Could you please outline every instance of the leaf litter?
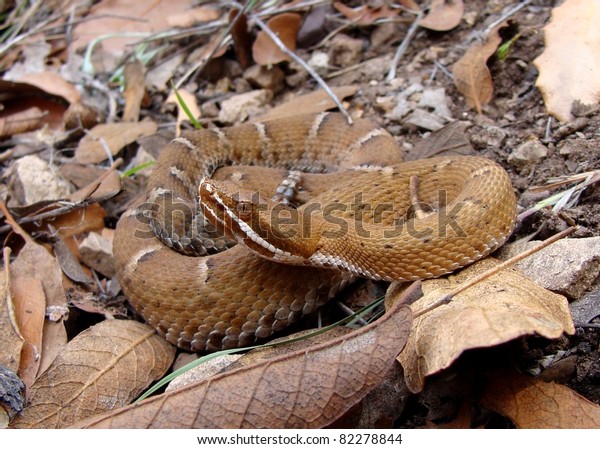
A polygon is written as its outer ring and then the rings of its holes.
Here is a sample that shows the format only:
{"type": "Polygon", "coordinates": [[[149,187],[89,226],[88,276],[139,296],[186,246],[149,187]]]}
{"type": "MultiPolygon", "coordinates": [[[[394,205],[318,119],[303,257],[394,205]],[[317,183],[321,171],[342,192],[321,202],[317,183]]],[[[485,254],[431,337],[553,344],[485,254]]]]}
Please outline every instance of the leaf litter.
{"type": "MultiPolygon", "coordinates": [[[[585,44],[579,38],[593,37],[593,28],[583,26],[593,20],[580,12],[589,10],[590,4],[582,0],[568,0],[554,11],[552,22],[545,28],[546,48],[536,62],[539,73],[538,83],[548,109],[546,110],[530,95],[533,80],[522,67],[528,67],[533,59],[531,48],[540,53],[543,47],[539,35],[523,32],[509,47],[503,59],[493,57],[503,38],[484,21],[486,14],[498,24],[508,19],[540,31],[551,8],[546,5],[541,7],[547,16],[533,14],[527,2],[518,5],[523,10],[508,7],[513,5],[506,1],[506,11],[490,10],[485,2],[431,2],[422,19],[414,24],[415,12],[422,6],[405,0],[398,9],[373,2],[352,10],[338,2],[328,10],[344,23],[341,27],[323,22],[315,49],[308,49],[288,30],[300,28],[307,11],[302,1],[281,12],[276,7],[264,19],[291,49],[308,61],[309,51],[324,50],[330,56],[336,51],[331,36],[342,33],[364,41],[362,50],[368,48],[368,34],[391,24],[395,31],[388,40],[380,40],[379,47],[370,48],[362,58],[374,57],[377,63],[364,63],[354,70],[343,70],[328,82],[353,117],[382,116],[391,92],[410,88],[413,75],[445,87],[453,116],[462,119],[433,134],[431,140],[422,140],[417,124],[403,123],[401,119],[387,120],[385,124],[411,152],[411,158],[435,153],[441,143],[445,151],[480,152],[506,163],[506,152],[533,134],[563,158],[549,158],[531,173],[539,185],[545,177],[572,175],[577,166],[588,172],[599,169],[593,154],[577,146],[583,136],[593,143],[590,131],[598,120],[593,108],[599,99],[563,86],[581,77],[571,73],[549,83],[544,78],[560,69],[568,72],[583,67],[581,64],[562,64],[551,48],[562,45],[561,53],[585,54],[585,44]],[[417,26],[411,39],[393,67],[397,70],[394,78],[387,84],[379,83],[389,69],[392,54],[411,23],[417,26]],[[549,120],[542,123],[540,117],[551,114],[562,120],[578,119],[578,125],[559,129],[549,120]],[[563,39],[564,34],[576,30],[577,39],[563,39]],[[472,32],[488,37],[481,41],[472,41],[472,32]],[[451,67],[458,93],[447,75],[451,67]],[[426,28],[440,33],[434,42],[426,28]],[[560,100],[562,110],[555,107],[553,102],[560,100]],[[574,99],[584,104],[573,106],[574,99]]],[[[230,70],[233,53],[225,51],[232,40],[242,69],[252,64],[251,46],[259,49],[257,62],[282,68],[285,74],[285,94],[279,94],[269,104],[270,114],[288,114],[309,108],[316,112],[330,108],[335,102],[320,93],[316,97],[302,95],[314,91],[312,80],[285,55],[279,54],[271,39],[255,39],[259,33],[252,20],[256,11],[248,9],[244,15],[246,29],[233,31],[233,40],[220,38],[219,33],[235,13],[218,6],[209,10],[196,9],[192,24],[194,30],[172,28],[188,4],[178,3],[178,10],[169,9],[166,15],[163,1],[140,13],[144,20],[139,22],[120,2],[99,1],[92,9],[81,9],[81,16],[94,19],[77,26],[75,42],[67,42],[62,35],[52,41],[54,46],[41,46],[30,53],[20,52],[28,46],[16,33],[0,48],[0,67],[9,67],[20,59],[30,63],[21,65],[19,70],[42,67],[22,75],[22,83],[11,82],[8,90],[13,103],[4,98],[3,105],[7,108],[0,118],[0,128],[6,137],[15,139],[3,155],[9,162],[36,145],[54,145],[68,156],[74,153],[78,164],[73,167],[99,168],[108,159],[124,156],[126,163],[131,160],[127,153],[141,141],[140,136],[161,132],[155,123],[175,122],[173,118],[167,119],[149,111],[155,110],[156,101],[148,105],[145,98],[149,91],[141,88],[148,71],[127,72],[124,79],[134,83],[134,89],[122,95],[116,86],[82,77],[73,63],[60,76],[52,74],[57,65],[64,64],[77,53],[72,49],[90,39],[101,38],[83,55],[84,66],[94,66],[94,73],[103,74],[125,61],[120,55],[133,51],[149,67],[167,63],[179,48],[186,54],[185,68],[194,68],[178,79],[177,64],[171,66],[171,75],[183,84],[182,88],[201,99],[194,114],[206,122],[214,121],[223,98],[255,88],[238,72],[230,70]],[[9,107],[27,96],[33,106],[24,119],[9,107]],[[84,108],[67,128],[65,107],[84,108]],[[125,21],[137,37],[120,35],[125,21]],[[130,123],[121,122],[116,113],[126,103],[128,112],[122,117],[130,123]],[[119,19],[102,22],[100,15],[124,14],[119,19]],[[190,47],[178,47],[179,41],[169,39],[192,38],[190,47]],[[210,61],[205,56],[219,44],[219,50],[210,61]],[[138,45],[132,45],[140,36],[150,39],[138,45]],[[12,126],[13,123],[25,123],[20,129],[12,126]],[[28,130],[41,130],[37,134],[27,134],[28,130]],[[101,39],[115,32],[114,39],[101,39]],[[43,96],[51,99],[51,103],[41,101],[43,96]],[[65,133],[61,126],[74,131],[65,133]],[[41,128],[51,122],[52,128],[41,128]],[[89,92],[101,93],[90,97],[89,92]]],[[[490,279],[450,303],[417,318],[403,357],[413,358],[406,362],[405,373],[408,384],[415,391],[424,389],[417,401],[436,394],[436,382],[466,359],[472,351],[490,351],[520,336],[531,342],[531,334],[544,335],[548,340],[573,332],[564,298],[533,287],[522,290],[526,282],[515,273],[499,275],[493,283],[490,279]],[[467,319],[468,316],[495,316],[485,320],[467,319]],[[517,314],[520,320],[511,320],[517,314]]],[[[81,400],[90,415],[108,410],[114,418],[97,418],[98,423],[127,425],[138,410],[152,405],[126,406],[147,382],[144,381],[134,387],[114,382],[109,386],[130,392],[121,398],[118,405],[127,407],[118,412],[110,412],[116,402],[103,409],[102,404],[86,398],[86,388],[75,398],[61,397],[61,403],[45,399],[42,391],[82,374],[70,371],[75,358],[86,355],[64,347],[66,340],[63,322],[66,316],[58,310],[66,310],[65,291],[55,285],[69,286],[71,295],[109,295],[114,286],[84,265],[84,271],[93,275],[94,285],[86,286],[63,277],[57,262],[49,250],[37,244],[53,268],[34,267],[45,272],[53,270],[53,289],[61,294],[49,296],[45,284],[50,278],[28,282],[29,271],[36,272],[32,266],[16,281],[16,291],[25,285],[27,293],[46,296],[46,315],[59,317],[56,321],[43,320],[42,330],[39,319],[32,321],[32,347],[39,351],[39,336],[42,336],[41,363],[24,362],[32,357],[22,357],[22,338],[20,332],[12,332],[18,345],[3,344],[2,360],[15,371],[19,370],[19,358],[25,365],[23,375],[40,401],[20,417],[23,426],[57,426],[56,416],[68,417],[66,422],[71,424],[85,417],[73,414],[70,408],[81,400]],[[51,383],[44,372],[60,373],[51,383]]],[[[482,399],[474,397],[474,405],[487,406],[519,427],[585,427],[596,420],[597,404],[587,403],[565,386],[529,379],[529,392],[521,401],[517,388],[500,391],[499,386],[490,381],[482,399]],[[544,395],[552,396],[559,409],[549,409],[539,402],[544,395]],[[508,403],[516,398],[512,407],[488,401],[491,396],[508,403]]],[[[78,241],[91,230],[99,232],[126,208],[126,199],[106,200],[120,188],[116,169],[121,159],[114,162],[112,170],[101,169],[80,185],[75,203],[102,200],[101,204],[93,202],[85,210],[55,202],[52,206],[57,211],[31,213],[32,220],[27,222],[27,216],[17,218],[26,228],[26,231],[42,235],[52,232],[39,224],[51,218],[52,225],[64,240],[75,264],[79,264],[78,241]]],[[[382,381],[378,373],[372,380],[347,385],[353,391],[344,403],[325,402],[323,407],[309,410],[315,415],[324,415],[312,421],[309,417],[285,421],[260,421],[255,418],[266,413],[263,409],[253,415],[230,413],[219,425],[242,425],[321,426],[332,422],[351,404],[361,399],[374,384],[382,381]]],[[[2,335],[11,335],[10,327],[14,327],[10,275],[4,282],[3,307],[0,307],[2,335]]],[[[237,385],[242,382],[234,370],[207,381],[213,385],[237,385]]],[[[185,392],[169,396],[175,405],[187,394],[215,394],[201,386],[186,387],[185,392]]],[[[186,408],[187,425],[207,425],[199,410],[186,408]]],[[[348,353],[340,366],[368,371],[362,359],[355,359],[348,353]]],[[[520,194],[528,188],[533,179],[521,178],[507,167],[520,194]]],[[[592,213],[583,215],[584,232],[598,232],[592,213]]],[[[457,281],[463,273],[425,285],[424,290],[457,281]]],[[[152,90],[153,99],[163,105],[168,94],[167,85],[159,92],[152,90]]],[[[19,254],[19,244],[8,242],[18,256],[5,269],[27,254],[28,241],[19,254]]],[[[139,191],[144,179],[123,179],[129,189],[139,191]]],[[[40,22],[37,36],[55,36],[44,20],[40,22]]],[[[459,412],[461,418],[453,422],[457,425],[469,425],[473,417],[459,412]]],[[[266,404],[278,391],[261,390],[266,404]]],[[[145,423],[154,426],[175,425],[162,419],[145,423]]],[[[598,61],[588,58],[591,73],[598,69],[598,61]]],[[[246,370],[269,370],[270,362],[246,370]]],[[[309,376],[309,373],[298,368],[289,375],[309,376]]],[[[62,24],[65,19],[60,13],[48,16],[62,24]]],[[[396,415],[396,426],[411,422],[396,415]]],[[[593,331],[584,332],[583,338],[588,338],[593,346],[593,331]]],[[[329,350],[340,355],[341,348],[334,343],[329,350]]],[[[101,373],[108,372],[107,364],[95,367],[101,373]]],[[[151,154],[157,155],[159,148],[143,148],[151,154]]],[[[584,192],[594,197],[593,184],[584,192]]],[[[191,95],[185,102],[195,106],[195,99],[191,95]]],[[[302,360],[303,355],[279,357],[302,360]]],[[[295,393],[311,395],[306,387],[295,393]]],[[[585,195],[580,196],[585,208],[589,202],[585,195]]],[[[181,127],[187,126],[180,117],[176,122],[181,127]]],[[[512,384],[523,385],[523,379],[515,379],[512,384]]],[[[586,390],[598,402],[593,389],[586,390]]],[[[156,398],[140,404],[156,404],[156,398]]],[[[148,364],[149,360],[143,353],[139,356],[148,364]]],[[[37,3],[30,12],[35,18],[37,3]]],[[[86,386],[85,377],[76,381],[86,386]]],[[[540,215],[534,211],[528,220],[540,215]]],[[[567,211],[578,206],[567,204],[567,211]]],[[[117,394],[105,393],[114,400],[117,394]]],[[[326,383],[327,373],[319,380],[326,383]]],[[[593,369],[586,376],[593,379],[593,369]]],[[[310,356],[319,359],[318,351],[310,356]]],[[[593,79],[588,84],[593,89],[593,79]]]]}

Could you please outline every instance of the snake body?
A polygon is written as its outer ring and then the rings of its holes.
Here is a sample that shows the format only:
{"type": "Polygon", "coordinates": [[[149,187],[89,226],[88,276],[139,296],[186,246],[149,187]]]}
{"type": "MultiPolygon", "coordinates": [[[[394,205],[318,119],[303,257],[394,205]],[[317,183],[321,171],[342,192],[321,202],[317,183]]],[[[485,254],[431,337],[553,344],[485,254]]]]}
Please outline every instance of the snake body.
{"type": "Polygon", "coordinates": [[[513,228],[517,204],[508,176],[498,164],[480,157],[435,158],[398,164],[401,152],[391,135],[364,119],[349,125],[341,114],[319,114],[292,117],[222,129],[195,131],[170,143],[161,153],[149,182],[147,194],[122,215],[115,232],[114,251],[119,282],[134,308],[169,341],[185,349],[199,351],[246,346],[283,328],[319,307],[357,276],[388,280],[413,280],[440,276],[480,259],[503,244],[513,228]],[[268,203],[254,212],[239,201],[249,192],[259,192],[254,198],[271,197],[289,170],[303,171],[298,209],[268,203]],[[409,194],[410,179],[418,179],[418,201],[437,210],[414,215],[415,200],[409,194]],[[274,211],[287,217],[277,229],[270,226],[274,211]],[[228,227],[229,239],[221,235],[222,227],[228,227]],[[243,183],[245,190],[235,193],[237,183],[243,183]]]}

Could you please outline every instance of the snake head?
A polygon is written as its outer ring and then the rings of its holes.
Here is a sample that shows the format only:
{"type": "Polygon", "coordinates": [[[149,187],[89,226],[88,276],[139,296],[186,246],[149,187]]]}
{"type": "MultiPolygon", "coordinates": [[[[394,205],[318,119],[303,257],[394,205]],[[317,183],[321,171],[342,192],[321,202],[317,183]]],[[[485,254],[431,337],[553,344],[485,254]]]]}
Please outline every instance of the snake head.
{"type": "Polygon", "coordinates": [[[199,202],[206,218],[219,229],[224,231],[227,235],[262,257],[284,263],[293,264],[304,264],[306,257],[302,256],[303,249],[307,247],[299,241],[299,218],[296,210],[286,205],[276,203],[265,198],[255,191],[240,189],[235,183],[203,178],[199,185],[199,202]],[[280,226],[281,213],[288,217],[284,226],[280,226]]]}

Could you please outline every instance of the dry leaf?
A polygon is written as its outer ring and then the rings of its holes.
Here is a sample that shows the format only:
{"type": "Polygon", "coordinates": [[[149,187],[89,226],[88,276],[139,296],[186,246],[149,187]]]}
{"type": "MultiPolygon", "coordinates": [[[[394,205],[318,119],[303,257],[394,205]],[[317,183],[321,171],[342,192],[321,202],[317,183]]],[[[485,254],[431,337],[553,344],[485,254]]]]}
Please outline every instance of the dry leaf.
{"type": "Polygon", "coordinates": [[[20,356],[24,343],[24,338],[21,336],[16,318],[14,312],[14,306],[10,287],[11,281],[9,271],[8,259],[9,249],[7,254],[5,253],[4,269],[0,273],[0,344],[2,348],[0,352],[0,365],[5,367],[16,373],[19,367],[20,361],[20,356]]]}
{"type": "Polygon", "coordinates": [[[83,208],[73,210],[52,219],[52,224],[58,231],[62,237],[68,237],[92,231],[99,231],[103,229],[105,224],[104,219],[107,215],[104,209],[97,203],[92,203],[83,208]]]}
{"type": "Polygon", "coordinates": [[[365,26],[373,24],[378,19],[388,18],[397,16],[400,10],[391,8],[385,3],[379,7],[372,7],[368,5],[363,5],[356,8],[352,8],[340,2],[334,2],[333,5],[337,10],[350,20],[358,25],[365,26]]]}
{"type": "Polygon", "coordinates": [[[155,122],[148,120],[135,123],[119,123],[99,124],[89,131],[80,142],[76,150],[75,155],[77,161],[82,164],[91,163],[98,163],[108,159],[107,150],[114,156],[124,147],[129,144],[134,142],[139,137],[153,134],[157,131],[157,126],[155,122]]]}
{"type": "Polygon", "coordinates": [[[12,296],[15,307],[15,314],[20,332],[24,339],[24,343],[21,351],[19,369],[17,373],[28,389],[33,384],[38,372],[42,349],[43,328],[46,308],[46,300],[42,283],[39,279],[27,276],[26,272],[19,275],[14,274],[11,283],[12,296]]]}
{"type": "MultiPolygon", "coordinates": [[[[193,117],[197,119],[201,117],[201,112],[195,95],[184,89],[178,89],[178,93],[187,107],[193,117]]],[[[171,103],[175,103],[177,107],[176,136],[179,136],[181,132],[181,123],[189,119],[186,113],[174,92],[171,92],[166,101],[167,104],[171,103]]]]}
{"type": "Polygon", "coordinates": [[[511,419],[518,428],[541,429],[598,429],[600,425],[600,406],[589,401],[564,385],[544,382],[513,371],[501,371],[492,373],[488,376],[489,382],[486,387],[482,400],[482,405],[511,419]]]}
{"type": "Polygon", "coordinates": [[[172,14],[167,17],[167,22],[170,27],[180,27],[182,28],[191,27],[198,23],[209,22],[218,19],[221,13],[217,8],[209,6],[197,6],[199,7],[192,8],[180,13],[172,14]]]}
{"type": "MultiPolygon", "coordinates": [[[[43,247],[32,241],[28,241],[10,266],[10,270],[13,281],[18,278],[22,278],[23,282],[33,285],[37,283],[41,286],[37,296],[33,294],[37,289],[30,291],[20,290],[19,297],[15,296],[14,301],[24,301],[28,303],[26,307],[30,310],[27,315],[36,310],[35,326],[40,326],[27,332],[39,333],[39,338],[46,339],[46,332],[49,327],[55,328],[52,332],[66,337],[63,322],[50,322],[44,318],[48,306],[66,306],[67,300],[62,285],[62,272],[56,259],[43,247]],[[34,306],[34,297],[38,303],[34,306]]],[[[30,344],[36,345],[34,352],[37,358],[46,356],[42,351],[43,341],[41,345],[37,336],[30,344]]],[[[36,367],[33,378],[23,380],[29,386],[37,374],[41,358],[34,362],[36,367]]],[[[60,345],[60,341],[53,342],[60,345]]],[[[15,304],[16,308],[22,307],[15,304]]],[[[45,347],[50,348],[49,343],[45,347]]]]}
{"type": "Polygon", "coordinates": [[[125,101],[125,105],[122,118],[123,122],[138,122],[141,108],[141,104],[145,94],[145,68],[141,61],[137,60],[127,62],[124,69],[125,83],[125,88],[123,95],[125,101]]]}
{"type": "MultiPolygon", "coordinates": [[[[267,22],[267,26],[275,33],[287,48],[293,52],[296,48],[296,38],[301,22],[301,16],[294,13],[283,13],[273,17],[267,22]]],[[[284,53],[280,49],[275,43],[264,31],[260,31],[257,36],[252,48],[252,53],[254,61],[260,65],[270,65],[291,59],[284,53]]]]}
{"type": "Polygon", "coordinates": [[[60,235],[57,235],[52,242],[54,253],[64,274],[73,281],[83,284],[94,284],[94,280],[84,271],[79,261],[67,244],[61,237],[60,235]]]}
{"type": "MultiPolygon", "coordinates": [[[[32,284],[40,284],[41,288],[33,287],[38,291],[37,304],[32,303],[36,296],[22,288],[4,305],[9,307],[14,303],[13,324],[9,323],[19,335],[20,339],[25,337],[19,334],[22,327],[29,327],[25,335],[30,339],[24,347],[27,356],[33,356],[33,360],[21,362],[20,367],[21,372],[27,371],[29,377],[25,381],[30,383],[38,372],[42,361],[48,361],[48,357],[42,352],[42,347],[46,348],[52,356],[55,352],[52,347],[52,343],[60,344],[60,340],[55,340],[56,334],[66,336],[62,321],[52,322],[43,318],[46,312],[46,307],[55,306],[66,306],[66,299],[62,284],[62,274],[57,262],[44,247],[38,244],[16,224],[2,203],[2,209],[6,219],[15,233],[19,235],[25,240],[25,244],[9,268],[11,280],[21,279],[32,284]],[[30,325],[25,325],[25,317],[19,317],[17,310],[25,310],[25,316],[32,314],[37,316],[30,325]],[[46,336],[47,331],[54,338],[53,342],[47,341],[46,336]],[[24,365],[27,363],[34,364],[36,368],[24,365]],[[39,343],[41,337],[43,341],[39,343]],[[42,355],[42,360],[38,358],[42,355]]],[[[9,332],[10,328],[4,328],[0,333],[9,332]]]]}
{"type": "MultiPolygon", "coordinates": [[[[572,334],[574,329],[566,299],[539,286],[514,270],[505,270],[479,283],[453,298],[449,304],[440,306],[415,319],[412,332],[405,349],[398,359],[404,368],[407,384],[414,393],[422,390],[425,377],[446,368],[466,349],[494,346],[524,335],[538,334],[547,338],[559,338],[564,332],[572,334]]],[[[415,313],[451,291],[456,286],[472,277],[497,265],[497,261],[487,258],[449,277],[422,282],[425,296],[412,305],[415,313]]]]}
{"type": "MultiPolygon", "coordinates": [[[[248,29],[247,17],[246,14],[242,14],[232,26],[231,33],[235,55],[238,62],[243,70],[247,69],[253,63],[251,58],[252,52],[251,43],[252,41],[251,34],[248,29]]],[[[237,16],[240,10],[234,8],[229,13],[229,17],[228,17],[230,24],[237,16]]]]}
{"type": "Polygon", "coordinates": [[[182,428],[320,428],[332,422],[348,410],[381,382],[392,366],[394,357],[401,351],[410,329],[411,313],[409,306],[396,304],[382,319],[352,333],[306,349],[282,355],[273,359],[222,373],[205,381],[157,396],[114,412],[78,423],[80,427],[145,428],[155,427],[182,428]]]}
{"type": "Polygon", "coordinates": [[[475,44],[453,65],[453,71],[454,83],[461,94],[463,94],[469,106],[476,109],[480,115],[482,112],[482,105],[489,103],[493,95],[493,83],[490,71],[487,66],[487,61],[495,52],[498,46],[502,42],[498,30],[505,25],[501,25],[491,30],[485,42],[475,44]]]}
{"type": "Polygon", "coordinates": [[[475,151],[472,146],[465,132],[466,125],[462,122],[458,121],[454,121],[440,129],[432,132],[424,139],[417,142],[414,147],[407,152],[405,159],[407,161],[422,159],[435,156],[470,155],[475,155],[475,151]]]}
{"type": "Polygon", "coordinates": [[[539,72],[536,85],[542,93],[548,112],[561,121],[568,121],[572,118],[571,109],[573,102],[577,100],[584,104],[596,104],[600,102],[600,20],[600,3],[596,0],[569,0],[553,9],[551,22],[544,27],[545,39],[545,51],[533,61],[539,72]]]}
{"type": "MultiPolygon", "coordinates": [[[[295,116],[301,113],[317,113],[326,111],[336,106],[332,99],[325,91],[321,89],[305,95],[297,96],[290,100],[272,109],[264,115],[255,118],[250,122],[261,122],[283,117],[295,116]]],[[[358,86],[340,86],[331,88],[331,89],[338,98],[342,99],[355,94],[358,90],[358,86]]]]}
{"type": "Polygon", "coordinates": [[[399,0],[398,3],[402,5],[409,10],[416,11],[418,11],[417,12],[421,10],[419,6],[415,0],[399,0]]]}
{"type": "Polygon", "coordinates": [[[155,333],[151,327],[134,321],[111,320],[102,322],[84,331],[68,343],[47,371],[36,382],[30,390],[30,404],[18,418],[13,421],[12,428],[58,428],[66,427],[83,418],[128,404],[155,380],[163,375],[174,360],[175,349],[155,333]]]}
{"type": "Polygon", "coordinates": [[[418,22],[420,26],[435,31],[448,31],[458,26],[462,18],[464,11],[464,5],[462,0],[432,0],[428,14],[418,22]]]}
{"type": "Polygon", "coordinates": [[[43,120],[45,115],[38,107],[32,107],[20,112],[16,112],[4,117],[0,117],[0,138],[8,138],[15,134],[23,133],[41,128],[45,122],[43,120]]]}
{"type": "MultiPolygon", "coordinates": [[[[109,169],[111,173],[106,173],[107,169],[100,169],[101,175],[93,180],[87,185],[72,193],[68,197],[69,200],[76,203],[85,200],[105,200],[118,194],[122,188],[121,181],[118,171],[109,169]],[[104,176],[99,183],[98,182],[100,176],[104,176]]],[[[84,167],[89,168],[96,168],[98,167],[82,166],[84,165],[73,164],[80,168],[84,167]]],[[[61,168],[61,173],[64,173],[62,167],[61,168]]]]}
{"type": "MultiPolygon", "coordinates": [[[[130,33],[136,32],[141,33],[154,33],[172,28],[167,21],[170,16],[180,13],[185,13],[193,2],[188,0],[175,2],[167,0],[160,0],[144,3],[128,1],[102,0],[92,6],[87,18],[90,19],[75,26],[73,32],[74,39],[68,51],[73,52],[101,36],[121,33],[125,30],[130,33]]],[[[102,49],[118,59],[126,52],[126,46],[140,39],[139,37],[117,37],[102,41],[102,49]]]]}
{"type": "Polygon", "coordinates": [[[67,101],[71,104],[81,103],[81,95],[75,86],[64,79],[60,74],[53,72],[37,72],[35,73],[29,73],[25,74],[16,81],[34,86],[49,94],[64,98],[67,101]]]}

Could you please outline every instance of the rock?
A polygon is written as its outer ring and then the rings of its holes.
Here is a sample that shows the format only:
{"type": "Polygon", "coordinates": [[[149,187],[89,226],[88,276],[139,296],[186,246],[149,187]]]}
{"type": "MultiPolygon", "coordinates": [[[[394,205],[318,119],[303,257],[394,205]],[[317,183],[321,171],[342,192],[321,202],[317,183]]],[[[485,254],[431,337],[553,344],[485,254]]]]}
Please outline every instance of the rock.
{"type": "Polygon", "coordinates": [[[251,85],[265,89],[269,89],[274,92],[279,92],[284,86],[285,75],[281,69],[277,66],[271,66],[270,68],[258,65],[254,65],[245,70],[243,75],[245,79],[249,81],[251,85]]]}
{"type": "Polygon", "coordinates": [[[326,74],[329,69],[329,57],[327,53],[318,51],[315,51],[311,56],[307,64],[312,67],[320,76],[326,74]]]}
{"type": "Polygon", "coordinates": [[[472,133],[470,139],[473,144],[480,148],[501,148],[507,137],[507,133],[500,127],[492,125],[482,125],[478,131],[472,133]]]}
{"type": "Polygon", "coordinates": [[[361,39],[355,39],[343,34],[338,34],[329,42],[329,57],[332,65],[343,67],[348,67],[361,62],[364,44],[361,39]]]}
{"type": "Polygon", "coordinates": [[[575,324],[587,324],[600,315],[600,288],[591,291],[581,298],[572,302],[569,306],[573,320],[575,324]]]}
{"type": "Polygon", "coordinates": [[[547,157],[548,153],[547,147],[537,140],[531,140],[523,143],[513,150],[507,159],[508,163],[517,168],[524,168],[535,164],[547,157]]]}
{"type": "Polygon", "coordinates": [[[86,238],[79,244],[79,251],[82,262],[89,267],[100,273],[107,278],[113,278],[115,274],[114,259],[112,251],[112,241],[95,232],[90,232],[86,238]]]}
{"type": "Polygon", "coordinates": [[[418,127],[424,129],[432,131],[438,130],[444,126],[446,122],[441,118],[435,114],[422,109],[416,108],[403,121],[403,123],[413,125],[418,127]]]}
{"type": "Polygon", "coordinates": [[[417,106],[423,110],[433,109],[433,114],[447,121],[452,119],[452,114],[447,104],[447,98],[444,88],[429,88],[424,90],[417,106]]]}
{"type": "Polygon", "coordinates": [[[69,184],[58,172],[55,168],[50,166],[47,162],[35,155],[30,155],[23,157],[16,161],[8,171],[7,176],[9,180],[9,186],[12,192],[12,196],[22,205],[34,203],[45,200],[54,200],[64,198],[69,195],[71,189],[69,184]]]}
{"type": "MultiPolygon", "coordinates": [[[[571,298],[580,298],[590,287],[599,274],[600,270],[600,237],[592,237],[577,239],[563,239],[530,256],[517,264],[515,266],[526,275],[540,285],[548,289],[571,298]]],[[[506,259],[534,246],[540,242],[529,242],[518,245],[506,245],[499,254],[500,259],[506,259]]]]}
{"type": "Polygon", "coordinates": [[[410,98],[414,95],[423,91],[423,86],[419,83],[414,82],[410,85],[398,93],[395,100],[396,104],[392,111],[385,115],[387,119],[395,121],[400,121],[410,113],[417,105],[417,100],[410,98]]]}
{"type": "Polygon", "coordinates": [[[224,123],[231,124],[245,121],[249,116],[258,114],[263,111],[264,107],[273,97],[273,92],[266,89],[260,89],[233,96],[221,102],[221,109],[219,113],[219,121],[224,123]]]}
{"type": "Polygon", "coordinates": [[[426,89],[418,82],[412,82],[408,87],[400,92],[395,99],[396,105],[386,116],[389,120],[398,121],[416,126],[420,128],[433,131],[442,128],[452,117],[451,112],[447,105],[447,99],[444,88],[430,88],[426,89]]]}

